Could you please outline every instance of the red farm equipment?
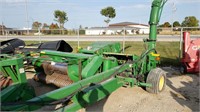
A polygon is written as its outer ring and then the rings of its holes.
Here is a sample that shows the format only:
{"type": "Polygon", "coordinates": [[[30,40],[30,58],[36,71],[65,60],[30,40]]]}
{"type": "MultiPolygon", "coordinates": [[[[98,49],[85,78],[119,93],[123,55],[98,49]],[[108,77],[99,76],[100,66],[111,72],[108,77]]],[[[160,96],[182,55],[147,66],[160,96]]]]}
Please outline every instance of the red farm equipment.
{"type": "Polygon", "coordinates": [[[181,61],[182,65],[181,70],[182,73],[197,73],[199,72],[200,62],[200,38],[199,38],[192,40],[191,41],[190,34],[189,32],[183,32],[183,36],[182,49],[182,56],[181,61]]]}

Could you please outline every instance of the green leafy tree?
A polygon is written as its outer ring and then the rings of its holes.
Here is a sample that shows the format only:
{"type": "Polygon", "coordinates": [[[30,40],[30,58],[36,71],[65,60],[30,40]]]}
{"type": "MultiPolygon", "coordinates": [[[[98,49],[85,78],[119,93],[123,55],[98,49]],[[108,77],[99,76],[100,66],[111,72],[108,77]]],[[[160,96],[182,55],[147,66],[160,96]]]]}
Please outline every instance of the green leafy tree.
{"type": "Polygon", "coordinates": [[[103,21],[108,25],[111,20],[109,19],[115,18],[116,14],[115,9],[113,7],[109,6],[109,7],[104,8],[100,11],[101,15],[105,16],[106,17],[108,18],[103,21]]]}
{"type": "Polygon", "coordinates": [[[164,24],[159,25],[159,27],[171,27],[170,23],[169,22],[165,22],[164,24]]]}
{"type": "Polygon", "coordinates": [[[63,11],[57,10],[54,11],[55,22],[56,20],[59,24],[60,28],[62,28],[63,30],[65,22],[69,21],[68,20],[67,13],[63,11]]]}
{"type": "Polygon", "coordinates": [[[173,23],[173,27],[180,27],[181,26],[179,22],[177,21],[176,21],[173,23]]]}
{"type": "Polygon", "coordinates": [[[35,21],[34,23],[33,21],[32,28],[33,29],[37,29],[41,27],[42,25],[43,24],[37,21],[35,21]]]}
{"type": "Polygon", "coordinates": [[[163,27],[171,27],[170,23],[169,22],[165,22],[163,25],[163,27]]]}
{"type": "Polygon", "coordinates": [[[184,20],[181,25],[181,26],[186,27],[195,27],[199,26],[199,20],[194,16],[187,16],[187,18],[186,16],[184,20]]]}
{"type": "Polygon", "coordinates": [[[80,29],[79,32],[80,35],[85,35],[85,30],[84,29],[80,29]]]}

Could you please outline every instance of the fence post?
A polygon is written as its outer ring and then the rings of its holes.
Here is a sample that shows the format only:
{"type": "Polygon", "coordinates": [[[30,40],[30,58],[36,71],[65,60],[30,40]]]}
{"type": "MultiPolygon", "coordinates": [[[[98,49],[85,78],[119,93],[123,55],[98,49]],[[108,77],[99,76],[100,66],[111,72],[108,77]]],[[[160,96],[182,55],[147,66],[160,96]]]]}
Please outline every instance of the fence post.
{"type": "Polygon", "coordinates": [[[4,27],[3,26],[4,26],[2,21],[2,34],[3,36],[4,34],[4,27]]]}
{"type": "Polygon", "coordinates": [[[6,36],[6,40],[8,40],[8,37],[7,30],[5,30],[6,36]]]}
{"type": "Polygon", "coordinates": [[[78,35],[77,33],[78,37],[77,36],[78,41],[78,50],[79,48],[80,41],[79,43],[80,36],[79,33],[79,28],[77,31],[78,35]]]}
{"type": "Polygon", "coordinates": [[[179,49],[179,61],[182,57],[182,40],[183,42],[182,38],[183,34],[182,36],[183,32],[183,28],[181,28],[180,35],[180,39],[179,46],[180,44],[179,49]]]}
{"type": "Polygon", "coordinates": [[[125,36],[126,34],[125,27],[122,29],[124,29],[123,42],[123,54],[125,50],[125,36]]]}
{"type": "Polygon", "coordinates": [[[38,28],[39,41],[40,44],[41,42],[41,37],[40,28],[38,28]]]}

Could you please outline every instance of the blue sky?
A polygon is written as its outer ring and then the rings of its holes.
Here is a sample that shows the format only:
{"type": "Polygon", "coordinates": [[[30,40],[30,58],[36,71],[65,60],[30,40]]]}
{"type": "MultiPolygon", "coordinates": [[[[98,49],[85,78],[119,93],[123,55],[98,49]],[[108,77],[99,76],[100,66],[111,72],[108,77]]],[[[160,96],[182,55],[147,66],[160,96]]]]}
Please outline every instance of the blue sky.
{"type": "MultiPolygon", "coordinates": [[[[151,0],[27,0],[28,18],[30,28],[34,20],[43,23],[51,24],[53,22],[55,23],[53,14],[54,10],[62,10],[66,12],[68,16],[69,20],[65,25],[65,28],[77,28],[81,25],[84,27],[97,27],[97,26],[101,27],[107,25],[102,21],[106,18],[100,14],[100,10],[108,6],[113,6],[116,10],[116,14],[117,14],[115,18],[111,20],[111,23],[124,22],[126,21],[140,23],[144,24],[148,24],[151,6],[151,0]]],[[[0,0],[0,25],[2,23],[8,27],[16,28],[20,28],[27,27],[26,16],[26,4],[25,0],[0,0]]],[[[182,22],[186,16],[196,16],[199,21],[200,19],[200,0],[168,0],[168,1],[164,8],[160,23],[167,21],[171,22],[173,17],[174,21],[177,20],[180,22],[182,22]],[[176,10],[172,17],[173,8],[173,4],[175,4],[176,10]]]]}

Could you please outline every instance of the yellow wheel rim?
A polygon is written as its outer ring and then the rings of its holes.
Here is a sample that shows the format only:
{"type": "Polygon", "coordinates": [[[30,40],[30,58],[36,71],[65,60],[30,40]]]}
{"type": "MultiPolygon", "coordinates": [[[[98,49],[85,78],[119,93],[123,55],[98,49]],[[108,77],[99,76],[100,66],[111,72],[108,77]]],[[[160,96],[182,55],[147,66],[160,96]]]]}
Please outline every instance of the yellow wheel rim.
{"type": "Polygon", "coordinates": [[[164,85],[164,76],[161,76],[159,82],[159,91],[161,91],[163,89],[164,85]]]}

